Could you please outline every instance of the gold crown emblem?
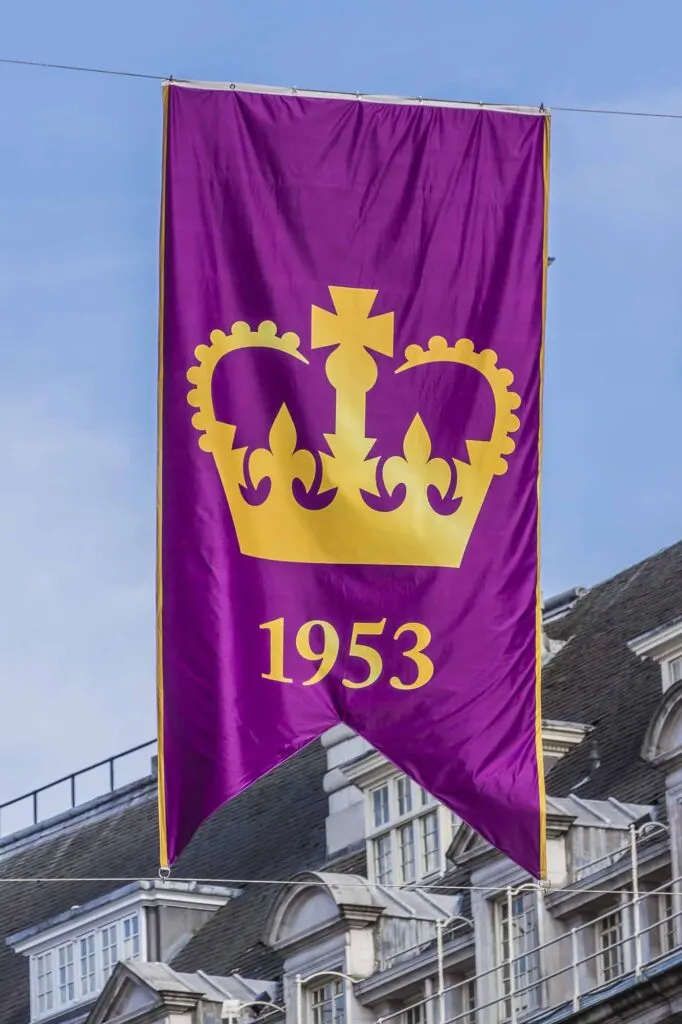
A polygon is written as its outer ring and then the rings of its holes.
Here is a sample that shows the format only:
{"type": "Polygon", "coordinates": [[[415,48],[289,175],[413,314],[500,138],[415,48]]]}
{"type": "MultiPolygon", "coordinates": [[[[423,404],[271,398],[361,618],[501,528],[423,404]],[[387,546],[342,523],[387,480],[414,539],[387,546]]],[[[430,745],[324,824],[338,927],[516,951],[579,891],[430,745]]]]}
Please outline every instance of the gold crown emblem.
{"type": "Polygon", "coordinates": [[[257,348],[282,352],[303,363],[310,362],[299,352],[300,340],[294,333],[277,334],[276,324],[266,321],[253,331],[244,321],[233,324],[230,335],[216,329],[210,336],[210,345],[199,345],[194,352],[198,362],[186,374],[192,386],[187,401],[198,410],[192,418],[201,449],[213,455],[228,502],[242,554],[264,559],[304,563],[397,565],[459,567],[493,478],[507,471],[506,457],[516,448],[511,435],[520,425],[514,411],[522,402],[511,389],[512,372],[498,367],[494,350],[475,351],[472,341],[461,338],[452,346],[442,337],[432,337],[426,349],[410,344],[394,374],[411,373],[433,363],[456,364],[477,370],[488,383],[496,409],[489,440],[466,440],[467,459],[432,457],[432,440],[418,412],[405,433],[402,453],[385,458],[369,457],[376,440],[365,435],[367,396],[378,380],[378,368],[372,352],[393,356],[394,314],[369,315],[378,292],[367,289],[329,287],[335,313],[312,306],[311,349],[332,347],[325,364],[325,375],[336,393],[335,432],[324,436],[329,452],[315,452],[297,447],[297,430],[286,404],[282,404],[269,432],[268,447],[250,451],[235,444],[237,424],[218,421],[214,408],[211,383],[218,361],[239,350],[257,348]],[[395,509],[381,510],[368,504],[366,496],[392,495],[402,483],[405,497],[395,509]],[[305,507],[294,497],[294,482],[299,480],[310,498],[331,497],[324,507],[305,507]],[[266,498],[259,505],[247,502],[244,488],[257,486],[267,478],[270,485],[266,498]],[[427,495],[431,486],[444,498],[451,496],[453,511],[436,512],[427,495]]]}

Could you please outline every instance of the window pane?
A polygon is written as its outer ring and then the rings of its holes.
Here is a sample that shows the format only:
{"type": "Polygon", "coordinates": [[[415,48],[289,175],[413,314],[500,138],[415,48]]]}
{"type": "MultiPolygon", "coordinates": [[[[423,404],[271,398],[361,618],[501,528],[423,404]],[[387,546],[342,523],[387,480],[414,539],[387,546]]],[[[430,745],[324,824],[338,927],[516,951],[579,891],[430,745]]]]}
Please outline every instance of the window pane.
{"type": "Polygon", "coordinates": [[[35,958],[36,1000],[37,1012],[42,1015],[52,1010],[54,1005],[54,978],[52,960],[52,952],[48,952],[35,958]]]}
{"type": "Polygon", "coordinates": [[[140,951],[139,944],[139,917],[136,915],[123,920],[123,960],[129,960],[138,959],[140,951]]]}
{"type": "Polygon", "coordinates": [[[675,916],[673,898],[671,891],[659,896],[659,939],[661,952],[665,953],[670,951],[676,946],[675,935],[675,916]]]}
{"type": "Polygon", "coordinates": [[[474,978],[470,978],[462,988],[462,1008],[464,1016],[460,1024],[476,1024],[476,983],[474,978]]]}
{"type": "Polygon", "coordinates": [[[416,862],[413,824],[409,823],[398,830],[398,834],[401,883],[406,884],[413,883],[416,879],[416,862]]]}
{"type": "Polygon", "coordinates": [[[669,664],[669,671],[671,682],[674,683],[682,680],[682,655],[672,660],[669,664]]]}
{"type": "Polygon", "coordinates": [[[374,827],[378,828],[388,823],[390,815],[389,812],[389,787],[386,785],[378,789],[373,791],[372,797],[373,799],[373,813],[374,827]]]}
{"type": "Polygon", "coordinates": [[[398,812],[400,816],[408,814],[412,811],[412,787],[411,780],[404,776],[397,779],[398,812]]]}
{"type": "Polygon", "coordinates": [[[421,818],[422,855],[424,867],[424,873],[429,874],[439,869],[440,865],[440,846],[438,820],[438,811],[433,811],[421,818]]]}
{"type": "Polygon", "coordinates": [[[334,979],[323,986],[313,989],[311,993],[312,1024],[344,1024],[345,1018],[345,1012],[343,984],[341,979],[334,979]]]}
{"type": "Polygon", "coordinates": [[[404,1011],[403,1018],[404,1024],[425,1024],[426,1019],[425,1008],[425,1004],[422,1003],[418,1005],[410,1007],[404,1011]]]}
{"type": "Polygon", "coordinates": [[[95,937],[93,933],[80,939],[79,946],[79,968],[80,992],[82,996],[86,996],[94,992],[96,988],[96,970],[95,937]]]}
{"type": "Polygon", "coordinates": [[[393,880],[392,849],[391,837],[388,835],[376,839],[373,844],[374,848],[374,865],[375,881],[379,884],[392,884],[393,880]]]}
{"type": "Polygon", "coordinates": [[[62,1006],[71,1003],[75,998],[74,969],[74,948],[72,942],[59,948],[58,953],[58,979],[59,1001],[62,1006]]]}
{"type": "Polygon", "coordinates": [[[621,976],[624,972],[622,922],[622,917],[619,910],[602,919],[598,924],[598,947],[601,952],[599,965],[602,982],[609,982],[621,976]]]}
{"type": "Polygon", "coordinates": [[[118,960],[117,922],[103,928],[100,933],[101,941],[102,965],[102,972],[103,978],[106,982],[118,960]]]}

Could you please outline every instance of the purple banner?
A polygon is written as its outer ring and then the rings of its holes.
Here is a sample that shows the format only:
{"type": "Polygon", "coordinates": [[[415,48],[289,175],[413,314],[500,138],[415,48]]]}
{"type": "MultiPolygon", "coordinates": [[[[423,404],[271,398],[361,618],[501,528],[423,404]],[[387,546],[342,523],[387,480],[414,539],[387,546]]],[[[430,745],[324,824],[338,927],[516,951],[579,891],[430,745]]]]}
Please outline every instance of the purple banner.
{"type": "Polygon", "coordinates": [[[495,845],[537,877],[544,872],[544,815],[539,696],[538,496],[548,131],[546,114],[175,87],[165,89],[166,106],[161,309],[159,607],[160,809],[162,864],[172,863],[206,816],[339,721],[344,722],[495,845]]]}

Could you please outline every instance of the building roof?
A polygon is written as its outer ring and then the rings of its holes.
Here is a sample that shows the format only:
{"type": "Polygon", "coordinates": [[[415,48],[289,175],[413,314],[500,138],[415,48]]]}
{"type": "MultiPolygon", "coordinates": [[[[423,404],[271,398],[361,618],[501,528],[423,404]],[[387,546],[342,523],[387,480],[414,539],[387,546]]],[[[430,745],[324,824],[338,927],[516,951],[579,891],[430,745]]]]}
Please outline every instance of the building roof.
{"type": "MultiPolygon", "coordinates": [[[[182,971],[201,969],[211,974],[225,975],[235,972],[252,977],[277,978],[281,975],[282,963],[280,955],[266,946],[263,940],[270,911],[281,890],[278,886],[252,886],[239,898],[215,914],[191,940],[175,960],[173,966],[182,971]]],[[[364,850],[332,862],[329,866],[334,872],[366,875],[366,858],[364,850]]],[[[324,848],[318,860],[311,858],[298,870],[282,871],[278,860],[273,861],[279,878],[290,877],[312,867],[324,866],[324,848]]]]}
{"type": "MultiPolygon", "coordinates": [[[[41,840],[39,831],[32,845],[23,841],[15,854],[7,846],[0,861],[0,879],[73,878],[74,882],[3,882],[0,904],[0,1021],[4,1024],[26,1024],[29,1018],[29,983],[27,961],[4,944],[5,937],[105,895],[128,880],[156,876],[158,869],[157,807],[153,789],[147,781],[148,797],[139,802],[112,803],[110,813],[79,825],[76,811],[71,826],[41,840]]],[[[285,878],[324,861],[327,798],[321,785],[327,762],[321,743],[315,742],[222,808],[201,828],[172,871],[178,877],[230,881],[285,878]]],[[[185,950],[180,971],[204,970],[220,976],[237,970],[246,977],[270,977],[279,965],[259,943],[270,903],[277,893],[277,886],[246,886],[244,894],[234,901],[230,927],[224,931],[233,939],[223,952],[227,968],[214,968],[203,955],[203,944],[197,944],[197,961],[185,950]],[[256,969],[248,969],[250,960],[256,969]]]]}
{"type": "MultiPolygon", "coordinates": [[[[586,592],[572,592],[563,615],[555,609],[546,629],[552,639],[562,641],[543,670],[544,718],[593,725],[588,737],[552,769],[547,783],[554,804],[561,810],[573,789],[587,805],[580,812],[592,816],[598,801],[615,800],[627,805],[649,805],[663,794],[663,774],[642,761],[640,754],[645,731],[663,696],[659,666],[637,659],[627,642],[682,615],[682,542],[659,553],[586,592]]],[[[200,970],[224,979],[236,972],[247,978],[277,979],[281,973],[281,958],[263,943],[266,921],[280,888],[276,885],[248,885],[248,881],[289,878],[302,872],[325,868],[336,873],[366,874],[365,851],[349,854],[325,865],[325,824],[328,808],[323,782],[327,762],[322,744],[316,741],[220,810],[204,825],[174,868],[173,876],[243,886],[243,893],[214,914],[169,966],[186,975],[200,970]]],[[[159,865],[154,779],[114,795],[96,817],[76,811],[56,829],[42,828],[0,846],[0,876],[7,879],[68,878],[68,883],[7,882],[1,887],[0,936],[16,933],[110,893],[130,880],[155,877],[159,865]]],[[[25,959],[0,943],[0,1021],[4,1024],[25,1024],[29,1017],[28,969],[25,959]]],[[[609,814],[631,818],[637,807],[622,809],[611,802],[609,814]]],[[[448,876],[449,885],[466,884],[460,871],[448,876]]],[[[458,912],[469,914],[465,903],[458,912]]]]}
{"type": "Polygon", "coordinates": [[[547,813],[570,818],[573,824],[582,827],[596,827],[609,830],[627,831],[630,825],[647,817],[649,810],[648,805],[626,804],[610,797],[605,800],[588,800],[575,794],[571,794],[564,798],[547,796],[547,813]]]}
{"type": "Polygon", "coordinates": [[[212,976],[204,972],[178,972],[165,963],[153,962],[131,961],[126,966],[127,972],[135,976],[150,988],[156,991],[165,993],[174,991],[183,992],[192,992],[218,1003],[230,998],[246,1002],[270,997],[273,993],[260,980],[231,975],[227,977],[212,976]]]}
{"type": "Polygon", "coordinates": [[[581,798],[604,799],[611,797],[626,803],[649,804],[663,800],[664,780],[662,772],[641,760],[641,749],[646,730],[663,696],[660,666],[637,658],[628,645],[629,641],[682,615],[682,542],[660,552],[584,593],[565,616],[546,625],[551,638],[567,641],[543,670],[543,716],[552,719],[579,721],[594,726],[588,738],[555,766],[548,776],[548,791],[552,796],[565,797],[581,783],[578,792],[581,798]]]}

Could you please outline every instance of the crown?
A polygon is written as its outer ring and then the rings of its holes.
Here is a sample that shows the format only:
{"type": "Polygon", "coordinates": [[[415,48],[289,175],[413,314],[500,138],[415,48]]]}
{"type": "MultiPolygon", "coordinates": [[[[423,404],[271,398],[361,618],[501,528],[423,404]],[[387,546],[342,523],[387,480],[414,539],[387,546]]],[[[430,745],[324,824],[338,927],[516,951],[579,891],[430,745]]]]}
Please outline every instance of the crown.
{"type": "Polygon", "coordinates": [[[286,404],[282,404],[270,428],[267,447],[252,450],[238,445],[237,424],[217,420],[212,397],[213,375],[219,361],[242,349],[274,350],[308,366],[296,333],[279,334],[273,321],[262,322],[255,331],[245,322],[234,323],[229,334],[214,329],[208,345],[200,344],[195,351],[197,363],[188,370],[189,404],[196,409],[191,422],[200,433],[199,448],[213,456],[232,516],[241,553],[263,559],[302,563],[365,564],[459,567],[494,477],[505,473],[520,421],[514,413],[522,401],[511,389],[513,373],[497,366],[497,354],[490,348],[477,352],[471,340],[462,338],[451,345],[444,337],[432,337],[425,348],[410,343],[393,374],[415,373],[432,364],[457,364],[476,370],[488,383],[494,402],[494,419],[488,440],[466,440],[467,458],[433,458],[432,441],[420,413],[415,414],[404,436],[401,455],[370,456],[377,439],[366,437],[366,399],[378,380],[379,369],[372,352],[393,357],[394,313],[370,316],[377,291],[368,289],[329,287],[335,312],[312,306],[311,349],[331,348],[325,363],[325,375],[336,395],[334,432],[323,436],[329,451],[312,451],[298,446],[298,431],[286,404]],[[266,497],[258,503],[252,492],[267,480],[266,497]]]}

